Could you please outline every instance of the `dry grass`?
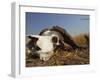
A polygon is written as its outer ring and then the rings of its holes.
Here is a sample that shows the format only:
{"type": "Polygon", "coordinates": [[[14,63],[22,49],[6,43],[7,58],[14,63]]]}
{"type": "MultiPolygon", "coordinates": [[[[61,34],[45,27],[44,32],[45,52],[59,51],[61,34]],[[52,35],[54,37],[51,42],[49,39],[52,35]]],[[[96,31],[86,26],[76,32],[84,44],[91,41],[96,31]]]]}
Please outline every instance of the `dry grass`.
{"type": "MultiPolygon", "coordinates": [[[[81,64],[81,65],[85,64],[89,64],[89,49],[80,49],[74,50],[67,52],[69,51],[64,51],[60,49],[56,50],[58,51],[55,51],[54,55],[47,61],[45,61],[45,62],[41,60],[37,57],[36,59],[36,57],[34,58],[35,57],[30,54],[26,55],[26,67],[32,67],[35,66],[33,67],[38,66],[54,66],[69,65],[77,65],[81,64]]],[[[81,45],[82,43],[82,45],[86,44],[86,41],[84,37],[80,35],[74,38],[74,39],[77,43],[77,44],[81,45]]]]}
{"type": "Polygon", "coordinates": [[[84,34],[80,34],[76,36],[73,37],[75,42],[79,45],[87,45],[88,42],[84,36],[85,35],[89,37],[89,35],[85,33],[84,34]]]}

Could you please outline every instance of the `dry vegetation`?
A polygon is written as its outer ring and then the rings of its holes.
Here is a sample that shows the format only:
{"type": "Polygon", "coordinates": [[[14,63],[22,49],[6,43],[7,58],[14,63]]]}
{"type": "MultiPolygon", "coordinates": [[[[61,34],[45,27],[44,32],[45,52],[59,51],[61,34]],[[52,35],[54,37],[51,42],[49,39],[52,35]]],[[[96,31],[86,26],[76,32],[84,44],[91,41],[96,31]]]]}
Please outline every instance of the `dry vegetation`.
{"type": "MultiPolygon", "coordinates": [[[[64,51],[60,49],[59,49],[56,51],[55,52],[53,56],[47,61],[45,62],[41,60],[37,57],[35,55],[35,57],[30,54],[27,54],[26,52],[26,67],[31,67],[35,66],[33,67],[38,66],[50,66],[65,65],[76,65],[83,64],[81,65],[85,64],[89,64],[89,49],[88,48],[86,49],[80,49],[68,51],[64,51]]],[[[87,43],[86,39],[84,37],[81,33],[80,35],[79,35],[75,37],[74,38],[75,42],[79,45],[86,45],[87,43]]]]}

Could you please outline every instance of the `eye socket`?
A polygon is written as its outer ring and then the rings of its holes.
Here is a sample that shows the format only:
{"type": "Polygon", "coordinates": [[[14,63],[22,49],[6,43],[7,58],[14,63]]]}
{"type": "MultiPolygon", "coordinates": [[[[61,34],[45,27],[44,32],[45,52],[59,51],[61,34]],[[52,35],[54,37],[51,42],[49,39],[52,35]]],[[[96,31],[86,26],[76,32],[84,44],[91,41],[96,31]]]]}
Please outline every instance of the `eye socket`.
{"type": "Polygon", "coordinates": [[[53,43],[57,43],[58,41],[58,37],[54,36],[53,35],[52,40],[53,43]]]}

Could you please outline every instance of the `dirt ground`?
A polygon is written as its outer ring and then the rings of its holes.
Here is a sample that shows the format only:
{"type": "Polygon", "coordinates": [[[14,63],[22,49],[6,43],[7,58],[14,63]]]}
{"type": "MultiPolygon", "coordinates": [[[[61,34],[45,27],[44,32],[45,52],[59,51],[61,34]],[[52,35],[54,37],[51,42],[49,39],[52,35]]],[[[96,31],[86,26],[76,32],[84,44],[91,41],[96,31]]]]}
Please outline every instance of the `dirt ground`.
{"type": "Polygon", "coordinates": [[[69,52],[60,50],[57,50],[53,56],[53,58],[52,56],[49,60],[45,62],[41,60],[37,57],[38,58],[34,58],[34,56],[30,55],[30,57],[26,58],[26,67],[41,66],[56,66],[60,65],[58,66],[63,65],[76,65],[83,64],[81,65],[85,64],[89,64],[89,54],[88,50],[77,50],[69,52]]]}

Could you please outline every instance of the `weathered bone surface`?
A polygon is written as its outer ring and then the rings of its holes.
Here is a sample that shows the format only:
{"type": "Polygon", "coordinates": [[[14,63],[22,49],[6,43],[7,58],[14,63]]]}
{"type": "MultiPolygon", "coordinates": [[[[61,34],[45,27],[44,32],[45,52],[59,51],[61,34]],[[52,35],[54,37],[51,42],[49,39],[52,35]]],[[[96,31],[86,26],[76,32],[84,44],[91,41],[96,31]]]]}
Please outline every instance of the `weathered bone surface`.
{"type": "Polygon", "coordinates": [[[64,29],[58,26],[54,26],[50,29],[47,29],[47,28],[41,31],[39,35],[49,35],[49,36],[53,34],[55,34],[59,36],[60,42],[62,46],[63,43],[63,46],[66,46],[67,43],[69,45],[74,49],[80,48],[79,47],[74,41],[70,34],[64,29]]]}

